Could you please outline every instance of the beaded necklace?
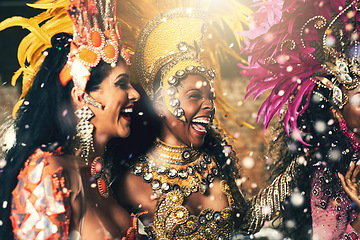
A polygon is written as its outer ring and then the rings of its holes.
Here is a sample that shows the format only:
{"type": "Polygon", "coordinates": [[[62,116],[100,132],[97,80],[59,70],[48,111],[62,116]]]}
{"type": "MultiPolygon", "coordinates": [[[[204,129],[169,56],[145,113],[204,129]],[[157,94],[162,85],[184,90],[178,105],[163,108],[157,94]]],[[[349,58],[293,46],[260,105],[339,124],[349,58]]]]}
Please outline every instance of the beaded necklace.
{"type": "Polygon", "coordinates": [[[168,192],[175,190],[182,191],[185,197],[189,196],[194,192],[200,192],[204,195],[209,186],[219,174],[218,168],[214,159],[205,152],[187,147],[175,147],[166,145],[163,141],[157,140],[154,144],[154,148],[148,154],[141,156],[136,164],[132,167],[132,173],[137,176],[141,176],[144,181],[151,184],[155,197],[159,197],[168,192]]]}

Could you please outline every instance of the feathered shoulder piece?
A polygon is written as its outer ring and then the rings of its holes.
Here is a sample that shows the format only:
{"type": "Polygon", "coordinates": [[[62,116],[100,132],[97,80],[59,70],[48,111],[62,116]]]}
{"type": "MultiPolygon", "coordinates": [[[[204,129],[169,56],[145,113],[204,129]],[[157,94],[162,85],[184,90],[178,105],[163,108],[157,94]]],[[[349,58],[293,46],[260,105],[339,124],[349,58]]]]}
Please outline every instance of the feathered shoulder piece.
{"type": "MultiPolygon", "coordinates": [[[[316,0],[293,0],[284,2],[279,20],[273,22],[267,31],[254,39],[247,45],[248,61],[248,66],[238,65],[244,69],[243,74],[251,77],[246,98],[253,95],[255,99],[267,89],[272,91],[260,108],[258,116],[258,121],[263,114],[264,127],[267,128],[274,115],[284,113],[284,126],[289,135],[290,128],[297,138],[304,143],[297,125],[298,117],[307,107],[315,85],[328,89],[329,94],[320,96],[323,100],[332,101],[341,109],[346,103],[348,98],[341,90],[341,85],[350,90],[357,87],[359,74],[358,67],[359,54],[358,52],[360,8],[359,1],[332,0],[328,1],[316,0]],[[305,105],[300,105],[304,99],[308,100],[305,105]]],[[[266,22],[267,19],[260,19],[266,22]]]]}

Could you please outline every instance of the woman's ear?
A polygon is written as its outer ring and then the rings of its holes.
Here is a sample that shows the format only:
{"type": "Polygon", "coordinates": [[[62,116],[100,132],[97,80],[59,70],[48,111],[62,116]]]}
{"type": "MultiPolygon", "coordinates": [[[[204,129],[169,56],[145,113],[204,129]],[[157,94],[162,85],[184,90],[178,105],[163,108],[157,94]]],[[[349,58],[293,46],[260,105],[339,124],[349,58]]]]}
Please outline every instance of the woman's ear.
{"type": "Polygon", "coordinates": [[[167,110],[164,102],[160,100],[154,100],[153,105],[154,110],[157,115],[161,118],[165,117],[166,111],[167,110]]]}
{"type": "Polygon", "coordinates": [[[79,109],[85,105],[85,102],[83,98],[83,94],[80,94],[79,91],[78,92],[74,86],[71,91],[71,95],[73,103],[74,103],[75,109],[79,109]]]}
{"type": "Polygon", "coordinates": [[[332,107],[330,109],[333,115],[338,121],[339,123],[342,119],[343,121],[343,116],[341,112],[338,108],[332,107]]]}

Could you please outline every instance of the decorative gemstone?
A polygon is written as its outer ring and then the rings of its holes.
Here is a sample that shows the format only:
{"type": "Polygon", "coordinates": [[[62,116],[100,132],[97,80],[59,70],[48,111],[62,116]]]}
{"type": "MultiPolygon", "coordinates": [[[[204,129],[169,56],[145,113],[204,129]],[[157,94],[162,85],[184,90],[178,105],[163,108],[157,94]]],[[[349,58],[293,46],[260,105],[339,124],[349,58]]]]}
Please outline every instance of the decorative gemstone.
{"type": "Polygon", "coordinates": [[[156,172],[160,175],[164,175],[166,173],[167,169],[165,166],[159,166],[156,170],[156,172]]]}
{"type": "Polygon", "coordinates": [[[180,101],[176,98],[171,98],[169,102],[170,106],[173,108],[179,107],[180,105],[180,101]]]}
{"type": "Polygon", "coordinates": [[[215,176],[218,176],[219,172],[217,168],[215,167],[211,169],[211,173],[215,176]]]}
{"type": "Polygon", "coordinates": [[[216,76],[214,71],[211,69],[209,71],[208,69],[208,74],[211,78],[215,78],[215,76],[216,76]]]}
{"type": "Polygon", "coordinates": [[[190,196],[191,192],[190,188],[187,186],[183,186],[182,189],[182,191],[185,197],[186,197],[190,196]]]}
{"type": "Polygon", "coordinates": [[[154,170],[156,166],[155,162],[153,161],[148,161],[147,165],[149,170],[154,170]]]}
{"type": "Polygon", "coordinates": [[[173,168],[172,168],[168,170],[167,176],[170,178],[175,178],[177,175],[177,170],[173,168]]]}
{"type": "Polygon", "coordinates": [[[208,183],[212,183],[214,181],[214,177],[211,173],[207,175],[206,180],[207,178],[208,183]]]}
{"type": "Polygon", "coordinates": [[[350,84],[354,81],[353,80],[350,76],[349,74],[344,74],[344,82],[348,84],[350,84]]]}
{"type": "Polygon", "coordinates": [[[196,68],[192,65],[185,67],[185,70],[188,72],[193,72],[195,69],[196,68]]]}
{"type": "Polygon", "coordinates": [[[176,108],[174,111],[174,116],[177,118],[181,118],[184,114],[184,110],[181,108],[176,108]]]}
{"type": "Polygon", "coordinates": [[[340,60],[336,61],[336,63],[337,67],[341,70],[340,71],[344,72],[348,72],[348,68],[346,63],[342,61],[338,61],[340,60]]]}
{"type": "Polygon", "coordinates": [[[342,202],[342,198],[340,197],[336,197],[335,201],[336,201],[338,204],[342,202]]]}
{"type": "Polygon", "coordinates": [[[186,43],[184,42],[180,42],[178,45],[178,49],[183,52],[187,51],[188,48],[186,43]]]}
{"type": "Polygon", "coordinates": [[[186,179],[188,175],[187,173],[184,169],[180,169],[178,172],[178,176],[182,179],[186,179]]]}
{"type": "Polygon", "coordinates": [[[199,190],[199,186],[197,185],[192,185],[190,188],[191,192],[197,192],[199,190]]]}
{"type": "Polygon", "coordinates": [[[177,90],[175,87],[171,87],[167,89],[167,94],[170,96],[174,96],[176,94],[177,90]]]}
{"type": "Polygon", "coordinates": [[[176,77],[177,77],[181,78],[185,76],[185,71],[183,70],[179,70],[175,73],[176,77]]]}
{"type": "Polygon", "coordinates": [[[189,175],[193,175],[195,172],[195,170],[193,166],[189,165],[188,167],[187,165],[187,171],[189,175]]]}
{"type": "Polygon", "coordinates": [[[213,233],[212,229],[209,227],[205,229],[205,232],[206,236],[210,237],[213,233]]]}
{"type": "Polygon", "coordinates": [[[209,155],[208,154],[204,154],[203,156],[203,160],[207,163],[211,163],[211,159],[209,155]]]}
{"type": "Polygon", "coordinates": [[[174,76],[170,76],[168,79],[168,83],[173,86],[177,85],[178,83],[178,79],[174,76]]]}
{"type": "Polygon", "coordinates": [[[213,216],[214,215],[210,212],[207,212],[205,215],[205,216],[207,220],[207,221],[211,221],[213,216]]]}
{"type": "Polygon", "coordinates": [[[181,210],[177,212],[176,217],[180,219],[184,217],[185,213],[184,215],[184,212],[181,210]]]}
{"type": "Polygon", "coordinates": [[[167,192],[171,190],[171,184],[170,184],[166,182],[164,182],[161,187],[163,191],[167,192]]]}
{"type": "Polygon", "coordinates": [[[152,189],[154,190],[158,190],[160,188],[161,184],[161,182],[160,181],[155,179],[151,184],[152,189]]]}
{"type": "Polygon", "coordinates": [[[340,88],[336,86],[334,86],[333,89],[333,97],[336,104],[339,105],[341,102],[342,104],[343,95],[342,97],[342,92],[340,88]]]}
{"type": "Polygon", "coordinates": [[[150,183],[153,179],[153,174],[151,173],[145,173],[142,178],[143,178],[144,181],[148,183],[150,183]]]}
{"type": "Polygon", "coordinates": [[[207,163],[204,161],[200,161],[199,165],[205,170],[207,169],[207,163]]]}
{"type": "Polygon", "coordinates": [[[341,205],[337,205],[336,210],[340,212],[342,210],[342,206],[341,205]]]}
{"type": "Polygon", "coordinates": [[[183,160],[187,160],[190,159],[191,155],[189,151],[188,150],[184,150],[181,155],[183,159],[183,160]]]}
{"type": "Polygon", "coordinates": [[[133,169],[133,174],[137,176],[140,176],[142,174],[142,170],[141,166],[135,166],[133,169]]]}
{"type": "Polygon", "coordinates": [[[213,214],[213,219],[216,221],[220,221],[221,219],[221,213],[219,211],[215,211],[213,214]]]}
{"type": "Polygon", "coordinates": [[[206,68],[202,66],[198,66],[197,69],[199,72],[205,72],[206,68]]]}
{"type": "Polygon", "coordinates": [[[180,191],[181,189],[179,185],[175,184],[172,189],[176,191],[180,191]]]}
{"type": "Polygon", "coordinates": [[[208,188],[208,185],[207,184],[203,184],[203,183],[199,185],[199,190],[201,194],[205,194],[208,188]]]}
{"type": "Polygon", "coordinates": [[[204,215],[200,215],[198,218],[198,223],[201,225],[205,225],[206,223],[206,217],[204,215]]]}

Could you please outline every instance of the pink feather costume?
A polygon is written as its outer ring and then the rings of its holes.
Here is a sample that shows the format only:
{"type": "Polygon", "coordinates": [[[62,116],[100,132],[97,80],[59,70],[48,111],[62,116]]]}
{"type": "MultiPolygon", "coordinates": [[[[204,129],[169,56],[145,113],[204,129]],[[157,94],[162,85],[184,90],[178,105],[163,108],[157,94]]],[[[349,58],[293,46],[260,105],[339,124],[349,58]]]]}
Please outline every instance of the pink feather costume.
{"type": "MultiPolygon", "coordinates": [[[[294,0],[285,2],[282,11],[282,16],[271,17],[258,14],[253,17],[257,20],[256,26],[268,26],[265,32],[263,27],[256,27],[247,33],[242,33],[253,39],[246,48],[245,52],[249,55],[248,66],[238,65],[244,69],[241,74],[251,77],[247,90],[246,99],[253,95],[255,99],[267,90],[271,91],[259,110],[258,122],[263,115],[264,131],[275,115],[282,116],[286,133],[291,133],[305,146],[313,147],[303,137],[307,135],[299,130],[298,118],[308,107],[316,86],[323,87],[330,90],[332,99],[328,98],[341,108],[346,104],[343,95],[339,95],[337,84],[344,84],[341,79],[351,73],[342,71],[341,63],[345,62],[353,74],[359,76],[357,69],[359,56],[351,56],[351,47],[357,48],[358,37],[354,40],[354,33],[360,32],[360,1],[333,0],[329,1],[311,0],[294,0]],[[335,76],[331,81],[326,78],[330,74],[335,76]]],[[[313,233],[313,239],[359,239],[358,235],[350,224],[358,214],[358,211],[342,187],[339,178],[325,164],[321,162],[311,163],[314,170],[311,176],[310,202],[313,233]]],[[[264,5],[259,9],[264,12],[264,5]]],[[[271,14],[278,12],[274,10],[271,14]]]]}

